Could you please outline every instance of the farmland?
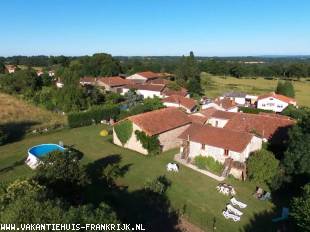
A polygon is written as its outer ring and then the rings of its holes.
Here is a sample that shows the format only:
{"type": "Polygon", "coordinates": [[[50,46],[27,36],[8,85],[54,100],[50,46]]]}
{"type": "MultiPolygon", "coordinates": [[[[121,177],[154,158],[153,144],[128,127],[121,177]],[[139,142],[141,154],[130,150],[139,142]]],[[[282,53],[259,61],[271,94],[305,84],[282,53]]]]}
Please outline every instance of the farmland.
{"type": "MultiPolygon", "coordinates": [[[[230,77],[218,76],[214,76],[203,73],[202,76],[202,85],[205,91],[206,96],[211,97],[216,97],[221,95],[222,93],[230,91],[236,91],[245,92],[251,94],[260,94],[268,92],[274,91],[277,85],[278,80],[273,80],[265,79],[260,77],[256,78],[239,78],[241,79],[230,77]]],[[[301,79],[300,81],[294,81],[293,83],[295,90],[295,96],[297,101],[299,105],[310,106],[310,82],[305,79],[301,79]]]]}

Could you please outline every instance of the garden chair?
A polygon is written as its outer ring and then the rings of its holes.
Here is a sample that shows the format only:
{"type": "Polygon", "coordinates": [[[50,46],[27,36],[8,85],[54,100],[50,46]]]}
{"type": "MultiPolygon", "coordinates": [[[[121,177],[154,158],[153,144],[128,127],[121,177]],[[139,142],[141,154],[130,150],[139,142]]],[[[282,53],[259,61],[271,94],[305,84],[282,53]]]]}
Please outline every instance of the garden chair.
{"type": "Polygon", "coordinates": [[[270,192],[266,192],[261,198],[258,199],[262,200],[271,200],[271,193],[270,192]]]}
{"type": "Polygon", "coordinates": [[[247,205],[237,200],[236,201],[236,197],[235,199],[234,197],[230,199],[230,202],[234,205],[236,205],[240,208],[246,208],[247,206],[247,205]]]}
{"type": "Polygon", "coordinates": [[[265,191],[261,188],[259,186],[253,196],[257,198],[261,198],[264,192],[265,191]]]}

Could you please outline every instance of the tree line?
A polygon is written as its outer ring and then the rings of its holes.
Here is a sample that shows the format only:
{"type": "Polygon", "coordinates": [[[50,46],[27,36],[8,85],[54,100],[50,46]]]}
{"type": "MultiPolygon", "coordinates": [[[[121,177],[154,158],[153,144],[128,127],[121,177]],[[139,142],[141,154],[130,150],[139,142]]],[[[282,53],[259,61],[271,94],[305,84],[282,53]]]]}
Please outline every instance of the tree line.
{"type": "MultiPolygon", "coordinates": [[[[99,75],[100,71],[96,70],[101,61],[102,55],[108,60],[106,65],[110,66],[110,71],[101,73],[102,74],[108,74],[112,73],[116,74],[123,73],[129,75],[138,72],[148,70],[156,72],[166,72],[177,73],[178,67],[183,61],[183,57],[174,56],[144,57],[113,57],[107,54],[102,53],[91,56],[79,56],[75,57],[67,56],[22,56],[0,57],[0,74],[1,72],[1,64],[22,65],[32,67],[41,67],[46,68],[54,66],[61,67],[68,67],[72,61],[78,60],[77,65],[84,65],[82,73],[90,75],[99,75]],[[98,58],[97,62],[93,57],[94,56],[98,58]],[[93,68],[97,71],[92,71],[93,68]]],[[[310,77],[310,57],[304,57],[269,58],[255,57],[197,57],[198,69],[201,72],[208,72],[214,75],[220,75],[231,76],[239,78],[244,77],[255,77],[259,76],[269,78],[274,77],[293,78],[310,77]]]]}

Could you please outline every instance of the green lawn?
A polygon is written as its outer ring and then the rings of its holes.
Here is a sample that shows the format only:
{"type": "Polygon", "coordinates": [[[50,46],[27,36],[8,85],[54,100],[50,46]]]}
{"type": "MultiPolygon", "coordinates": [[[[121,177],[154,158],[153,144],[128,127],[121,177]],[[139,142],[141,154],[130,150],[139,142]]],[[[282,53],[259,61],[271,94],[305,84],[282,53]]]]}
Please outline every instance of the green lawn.
{"type": "MultiPolygon", "coordinates": [[[[103,138],[98,135],[100,131],[105,126],[99,125],[73,129],[68,129],[44,135],[25,138],[24,140],[3,146],[0,146],[0,181],[9,181],[18,177],[26,177],[31,175],[32,171],[20,161],[26,157],[27,149],[31,146],[42,143],[56,143],[60,140],[69,145],[73,145],[85,154],[82,162],[89,163],[108,156],[115,155],[121,155],[121,165],[130,164],[129,171],[122,177],[117,180],[118,185],[128,186],[128,191],[133,192],[142,188],[146,181],[154,178],[160,175],[165,175],[172,183],[167,193],[169,199],[174,209],[178,209],[183,212],[185,212],[185,216],[190,222],[199,226],[206,231],[212,231],[214,220],[218,231],[261,231],[265,228],[270,228],[270,216],[268,216],[274,207],[272,203],[259,201],[253,198],[252,194],[255,189],[255,185],[248,182],[241,182],[230,179],[226,181],[234,185],[237,192],[237,198],[248,204],[247,208],[243,210],[244,214],[238,223],[226,220],[221,214],[229,198],[218,193],[215,188],[218,182],[210,178],[185,167],[182,166],[179,173],[167,173],[165,169],[165,165],[172,160],[177,150],[172,150],[158,156],[152,157],[147,157],[111,144],[111,136],[103,138]]],[[[92,192],[95,198],[98,193],[92,192]]]]}
{"type": "MultiPolygon", "coordinates": [[[[215,76],[204,73],[202,76],[202,84],[205,91],[206,96],[211,97],[217,97],[225,92],[232,91],[240,91],[245,92],[251,94],[260,94],[269,92],[274,91],[277,85],[278,80],[268,80],[260,77],[255,79],[253,78],[244,78],[240,79],[232,77],[227,77],[215,76]]],[[[298,104],[305,106],[310,106],[310,81],[303,79],[299,81],[294,81],[293,83],[295,90],[295,96],[298,104]]]]}

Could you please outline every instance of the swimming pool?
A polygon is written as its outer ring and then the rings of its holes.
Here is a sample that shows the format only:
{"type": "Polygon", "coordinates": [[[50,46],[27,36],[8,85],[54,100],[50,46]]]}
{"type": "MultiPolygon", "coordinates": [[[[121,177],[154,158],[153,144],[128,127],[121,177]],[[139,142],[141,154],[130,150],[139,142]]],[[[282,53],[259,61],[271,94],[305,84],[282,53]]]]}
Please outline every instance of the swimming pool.
{"type": "Polygon", "coordinates": [[[49,153],[53,151],[64,151],[65,149],[59,145],[55,144],[42,144],[33,147],[28,150],[28,154],[34,155],[35,156],[39,158],[44,156],[49,153]]]}
{"type": "Polygon", "coordinates": [[[35,146],[34,146],[29,149],[28,152],[28,156],[25,162],[30,168],[34,169],[42,162],[40,159],[49,153],[55,151],[65,151],[65,148],[59,145],[55,144],[43,144],[35,146]]]}

